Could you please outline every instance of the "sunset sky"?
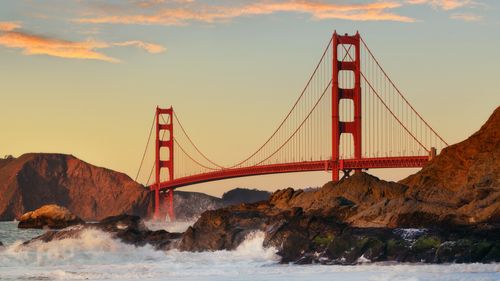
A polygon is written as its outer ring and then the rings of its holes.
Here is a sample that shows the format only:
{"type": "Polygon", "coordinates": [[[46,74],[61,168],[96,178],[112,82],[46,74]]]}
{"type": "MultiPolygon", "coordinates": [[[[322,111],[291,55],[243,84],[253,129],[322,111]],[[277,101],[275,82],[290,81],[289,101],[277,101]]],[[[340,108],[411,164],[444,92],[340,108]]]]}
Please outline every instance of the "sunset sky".
{"type": "MultiPolygon", "coordinates": [[[[412,104],[449,143],[461,141],[479,128],[500,102],[500,2],[495,0],[394,0],[383,1],[311,0],[205,1],[193,0],[51,1],[5,0],[0,2],[0,156],[11,154],[17,157],[28,152],[56,152],[72,154],[90,163],[124,172],[135,177],[156,105],[164,107],[172,105],[197,144],[210,157],[225,163],[231,163],[246,156],[260,145],[280,122],[298,96],[333,31],[352,34],[358,30],[391,77],[412,104]]],[[[185,188],[218,195],[226,189],[238,186],[274,189],[289,186],[300,187],[321,185],[332,177],[324,172],[243,178],[185,188]]],[[[400,179],[410,172],[406,169],[374,172],[386,179],[400,179]]]]}

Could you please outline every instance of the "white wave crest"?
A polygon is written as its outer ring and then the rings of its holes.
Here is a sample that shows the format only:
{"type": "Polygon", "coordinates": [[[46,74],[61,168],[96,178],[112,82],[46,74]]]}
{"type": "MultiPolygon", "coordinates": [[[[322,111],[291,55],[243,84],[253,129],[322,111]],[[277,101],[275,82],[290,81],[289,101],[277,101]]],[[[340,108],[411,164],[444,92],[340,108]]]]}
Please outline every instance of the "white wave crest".
{"type": "Polygon", "coordinates": [[[370,264],[354,266],[333,266],[311,265],[302,266],[278,264],[279,259],[274,248],[264,248],[262,245],[265,235],[262,231],[249,234],[243,243],[233,251],[200,252],[196,253],[173,250],[167,252],[154,250],[151,246],[137,247],[122,243],[112,238],[110,234],[98,230],[86,229],[79,237],[45,243],[39,242],[24,246],[19,242],[0,249],[0,280],[182,280],[186,281],[195,280],[221,281],[228,280],[346,280],[374,280],[378,281],[393,280],[414,280],[423,281],[446,280],[476,280],[487,281],[500,279],[500,264],[476,264],[426,265],[404,264],[370,264]]]}
{"type": "MultiPolygon", "coordinates": [[[[37,241],[24,246],[20,241],[8,246],[7,246],[0,256],[0,264],[4,265],[21,266],[44,266],[57,265],[80,264],[98,264],[104,262],[119,262],[134,261],[138,256],[138,249],[134,246],[125,244],[111,238],[110,234],[96,229],[84,229],[78,237],[59,240],[55,240],[48,242],[37,241]]],[[[147,253],[146,257],[157,252],[147,245],[140,253],[147,253]]],[[[159,256],[156,253],[155,257],[159,256]]]]}

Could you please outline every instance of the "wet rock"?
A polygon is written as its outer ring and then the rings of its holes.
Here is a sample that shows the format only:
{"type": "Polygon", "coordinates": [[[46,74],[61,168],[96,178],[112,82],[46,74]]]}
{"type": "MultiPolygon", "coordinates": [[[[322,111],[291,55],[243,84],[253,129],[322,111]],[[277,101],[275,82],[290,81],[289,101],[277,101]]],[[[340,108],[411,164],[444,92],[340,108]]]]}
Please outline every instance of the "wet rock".
{"type": "Polygon", "coordinates": [[[116,238],[125,243],[137,246],[142,246],[149,244],[159,250],[167,250],[173,248],[178,239],[181,237],[181,233],[170,233],[164,230],[152,231],[147,228],[140,217],[128,215],[121,215],[107,218],[97,223],[88,223],[70,227],[57,231],[49,231],[24,243],[25,245],[37,242],[37,241],[48,242],[55,240],[60,240],[74,238],[79,238],[83,231],[90,229],[95,229],[109,233],[112,238],[116,238]]]}
{"type": "Polygon", "coordinates": [[[38,209],[33,211],[28,212],[21,216],[18,226],[18,228],[35,228],[39,229],[47,227],[53,229],[61,229],[73,225],[85,223],[83,221],[67,209],[67,208],[53,204],[49,205],[45,205],[38,209]]]}
{"type": "Polygon", "coordinates": [[[258,210],[258,206],[254,204],[250,204],[252,207],[243,204],[241,205],[215,210],[207,211],[203,213],[196,223],[183,234],[179,247],[182,251],[229,250],[235,249],[245,238],[248,234],[254,231],[263,229],[266,225],[269,218],[262,212],[258,210]],[[250,209],[255,207],[255,210],[250,209]]]}

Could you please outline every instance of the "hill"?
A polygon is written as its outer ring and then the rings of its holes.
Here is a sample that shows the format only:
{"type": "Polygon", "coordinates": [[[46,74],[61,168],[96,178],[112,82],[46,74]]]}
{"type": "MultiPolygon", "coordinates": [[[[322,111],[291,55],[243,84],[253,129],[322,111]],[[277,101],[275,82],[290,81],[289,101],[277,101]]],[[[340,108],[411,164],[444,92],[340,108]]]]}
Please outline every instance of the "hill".
{"type": "Polygon", "coordinates": [[[24,213],[38,208],[43,205],[50,204],[57,204],[66,207],[78,216],[85,220],[98,220],[109,216],[127,213],[145,216],[151,206],[151,202],[148,190],[124,174],[89,164],[71,155],[38,153],[29,153],[16,158],[0,160],[0,211],[0,220],[12,220],[19,217],[24,213]]]}
{"type": "Polygon", "coordinates": [[[227,206],[232,205],[244,203],[252,203],[265,200],[268,200],[271,194],[271,192],[254,189],[239,188],[235,188],[223,194],[222,199],[223,203],[227,206]]]}

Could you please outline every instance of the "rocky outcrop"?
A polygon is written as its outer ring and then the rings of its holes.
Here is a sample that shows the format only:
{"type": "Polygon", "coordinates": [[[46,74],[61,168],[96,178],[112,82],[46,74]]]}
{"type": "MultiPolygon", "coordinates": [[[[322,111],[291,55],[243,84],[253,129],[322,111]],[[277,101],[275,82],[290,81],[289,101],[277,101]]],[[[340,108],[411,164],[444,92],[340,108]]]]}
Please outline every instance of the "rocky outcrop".
{"type": "Polygon", "coordinates": [[[117,215],[119,216],[108,217],[97,223],[87,223],[71,227],[58,231],[50,231],[23,243],[26,245],[40,241],[43,242],[49,242],[55,240],[61,240],[71,238],[78,238],[84,230],[95,229],[100,230],[111,234],[112,238],[118,239],[125,243],[137,246],[142,246],[149,244],[159,250],[167,250],[172,248],[180,237],[181,234],[177,233],[170,233],[164,230],[152,231],[147,228],[140,217],[127,215],[117,215]]]}
{"type": "Polygon", "coordinates": [[[18,224],[18,228],[34,228],[41,229],[43,228],[60,229],[70,226],[84,223],[82,220],[72,213],[66,208],[53,204],[49,205],[45,205],[38,209],[33,211],[28,212],[21,216],[18,224]]]}
{"type": "MultiPolygon", "coordinates": [[[[269,202],[252,203],[204,212],[199,220],[183,234],[178,248],[183,251],[234,250],[251,232],[260,231],[265,232],[264,246],[276,248],[284,263],[291,262],[295,263],[350,264],[391,261],[406,262],[422,262],[431,263],[496,262],[500,261],[500,228],[496,226],[455,227],[451,228],[439,227],[419,228],[405,228],[353,227],[338,221],[336,216],[326,216],[320,213],[305,212],[299,207],[293,207],[287,210],[277,207],[269,202]]],[[[276,195],[286,194],[282,191],[276,195]]]]}
{"type": "Polygon", "coordinates": [[[85,220],[97,220],[110,216],[125,213],[147,216],[152,205],[149,190],[134,181],[125,174],[94,166],[80,160],[71,155],[32,153],[23,155],[18,158],[5,159],[0,162],[0,210],[0,220],[9,220],[18,219],[27,211],[36,209],[47,204],[56,204],[67,208],[76,215],[85,220]]]}
{"type": "Polygon", "coordinates": [[[250,233],[256,231],[262,231],[266,232],[265,246],[277,246],[286,250],[280,252],[284,255],[290,255],[288,247],[295,248],[294,253],[299,252],[303,250],[300,246],[302,242],[305,242],[312,238],[319,233],[330,232],[334,233],[338,230],[336,221],[326,218],[305,215],[301,208],[293,208],[289,210],[281,210],[274,207],[270,202],[263,201],[257,203],[236,205],[221,209],[204,212],[198,221],[183,234],[179,247],[181,250],[188,251],[223,250],[231,250],[236,248],[245,238],[250,233]]]}
{"type": "Polygon", "coordinates": [[[499,237],[496,233],[500,229],[479,229],[475,228],[451,229],[410,229],[398,228],[394,229],[388,228],[355,228],[349,227],[344,229],[340,235],[334,236],[324,236],[318,237],[312,242],[318,245],[320,249],[325,249],[318,254],[305,255],[302,259],[308,262],[317,262],[329,264],[356,264],[360,263],[393,261],[402,262],[448,263],[497,262],[500,258],[500,246],[499,237]],[[325,248],[320,245],[327,245],[325,248]]]}
{"type": "Polygon", "coordinates": [[[355,226],[366,227],[375,227],[386,226],[387,222],[376,220],[373,214],[369,214],[368,217],[358,215],[367,212],[367,210],[385,208],[386,204],[392,200],[400,199],[404,199],[407,187],[397,183],[384,181],[365,173],[359,173],[335,183],[331,182],[325,184],[322,188],[308,192],[301,190],[296,191],[290,188],[282,190],[279,190],[272,195],[269,201],[277,208],[286,210],[291,208],[298,207],[302,208],[304,212],[321,216],[332,217],[339,221],[345,222],[355,226]]]}

